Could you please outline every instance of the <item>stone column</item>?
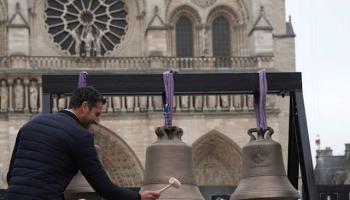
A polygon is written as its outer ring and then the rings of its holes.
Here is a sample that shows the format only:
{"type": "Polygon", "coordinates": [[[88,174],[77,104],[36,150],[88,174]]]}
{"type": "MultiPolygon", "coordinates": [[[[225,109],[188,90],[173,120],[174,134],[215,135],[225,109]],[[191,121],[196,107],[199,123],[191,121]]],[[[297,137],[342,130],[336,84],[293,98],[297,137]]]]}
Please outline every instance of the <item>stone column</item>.
{"type": "Polygon", "coordinates": [[[107,112],[113,112],[112,101],[112,96],[108,96],[107,99],[107,112]]]}
{"type": "Polygon", "coordinates": [[[194,103],[193,98],[195,97],[191,95],[190,97],[189,95],[189,103],[190,111],[193,112],[194,110],[193,101],[194,103]]]}
{"type": "Polygon", "coordinates": [[[221,111],[222,109],[220,102],[220,96],[222,95],[216,95],[216,111],[221,111]]]}
{"type": "Polygon", "coordinates": [[[229,98],[230,98],[229,103],[230,104],[229,107],[229,111],[231,112],[235,111],[234,99],[234,95],[230,95],[229,98]]]}
{"type": "Polygon", "coordinates": [[[29,79],[27,78],[25,78],[23,82],[24,86],[24,112],[29,112],[29,79]]]}
{"type": "Polygon", "coordinates": [[[134,112],[140,112],[139,101],[139,97],[138,96],[134,96],[134,102],[135,100],[134,107],[134,112]]]}
{"type": "Polygon", "coordinates": [[[148,96],[148,111],[150,112],[154,111],[153,102],[152,96],[148,96]]]}
{"type": "Polygon", "coordinates": [[[9,106],[8,110],[9,112],[13,112],[14,111],[13,104],[13,82],[14,82],[12,78],[10,78],[8,79],[9,91],[9,106]]]}
{"type": "Polygon", "coordinates": [[[207,100],[208,97],[206,96],[207,95],[203,96],[203,111],[208,111],[207,100]]]}
{"type": "Polygon", "coordinates": [[[43,94],[42,85],[42,81],[40,78],[38,82],[39,90],[39,112],[42,112],[43,104],[43,94]]]}
{"type": "Polygon", "coordinates": [[[127,97],[123,96],[121,98],[121,112],[126,112],[126,105],[125,104],[126,98],[127,97]]]}

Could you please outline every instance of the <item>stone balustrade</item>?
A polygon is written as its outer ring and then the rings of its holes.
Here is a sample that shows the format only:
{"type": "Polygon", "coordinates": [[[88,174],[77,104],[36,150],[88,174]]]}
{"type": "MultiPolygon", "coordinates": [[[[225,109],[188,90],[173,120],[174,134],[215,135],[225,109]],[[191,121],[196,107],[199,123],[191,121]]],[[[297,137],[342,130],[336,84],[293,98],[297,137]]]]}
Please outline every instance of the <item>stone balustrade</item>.
{"type": "MultiPolygon", "coordinates": [[[[181,70],[215,71],[219,69],[239,69],[244,70],[255,69],[261,67],[269,68],[273,66],[273,57],[269,56],[261,57],[234,57],[223,59],[208,57],[181,58],[177,57],[106,57],[102,58],[58,57],[22,56],[10,56],[6,57],[0,57],[0,96],[0,113],[15,112],[29,112],[34,113],[41,112],[42,108],[42,91],[41,74],[48,73],[53,70],[62,72],[66,71],[83,70],[97,70],[103,72],[103,70],[124,71],[130,71],[134,72],[139,70],[166,69],[173,68],[181,70]]],[[[253,109],[253,95],[217,95],[195,96],[175,96],[175,112],[237,111],[248,111],[253,109]]],[[[161,96],[107,96],[106,112],[144,112],[161,111],[161,96]]],[[[54,103],[53,110],[56,111],[67,107],[69,103],[69,97],[60,97],[54,96],[54,103]]],[[[271,103],[270,108],[273,108],[274,100],[267,100],[271,103]]]]}
{"type": "MultiPolygon", "coordinates": [[[[37,113],[42,111],[42,87],[40,75],[39,77],[0,77],[0,113],[17,112],[24,112],[37,113]]],[[[240,95],[197,95],[175,96],[174,102],[174,108],[175,112],[212,112],[210,111],[223,112],[250,111],[253,110],[253,95],[244,94],[240,95]]],[[[107,102],[104,111],[109,113],[138,112],[157,112],[162,110],[162,101],[161,96],[106,96],[107,102]]],[[[68,107],[70,98],[69,96],[58,96],[53,95],[53,111],[57,111],[68,107]]],[[[267,109],[273,109],[275,106],[275,101],[274,96],[268,96],[267,103],[267,109]]]]}
{"type": "Polygon", "coordinates": [[[259,67],[271,68],[273,64],[273,56],[243,57],[218,58],[210,57],[193,57],[189,58],[171,57],[108,57],[98,58],[100,57],[93,58],[46,56],[9,56],[7,57],[0,57],[0,69],[14,69],[57,70],[55,69],[64,70],[79,70],[83,69],[90,70],[97,70],[101,71],[106,70],[128,70],[130,71],[150,69],[164,69],[173,68],[183,70],[189,69],[192,70],[204,70],[228,69],[256,68],[259,67]]]}

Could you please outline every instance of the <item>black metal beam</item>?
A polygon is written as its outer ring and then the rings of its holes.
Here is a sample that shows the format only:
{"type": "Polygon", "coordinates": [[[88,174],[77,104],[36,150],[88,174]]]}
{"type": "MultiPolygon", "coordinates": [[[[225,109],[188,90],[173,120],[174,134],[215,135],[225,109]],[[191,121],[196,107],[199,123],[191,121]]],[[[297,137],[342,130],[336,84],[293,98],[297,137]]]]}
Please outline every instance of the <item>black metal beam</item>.
{"type": "Polygon", "coordinates": [[[288,166],[287,171],[288,177],[292,185],[297,189],[298,189],[299,174],[299,165],[298,148],[296,139],[295,134],[296,136],[296,129],[295,118],[293,110],[295,109],[294,106],[294,98],[290,98],[290,104],[289,121],[289,125],[288,154],[288,166]]]}
{"type": "MultiPolygon", "coordinates": [[[[217,94],[240,93],[252,93],[259,90],[259,84],[258,73],[180,73],[174,75],[174,90],[175,94],[217,94]]],[[[162,74],[116,74],[112,75],[88,75],[87,80],[88,85],[92,85],[103,94],[132,95],[158,95],[164,90],[162,74]]],[[[267,78],[269,93],[275,93],[295,91],[301,91],[302,89],[301,73],[295,72],[286,73],[268,72],[267,74],[267,78]]],[[[43,93],[62,94],[66,94],[71,92],[77,87],[78,81],[78,75],[42,75],[43,85],[43,93]]]]}
{"type": "MultiPolygon", "coordinates": [[[[303,192],[305,195],[303,199],[308,200],[316,200],[318,195],[317,190],[315,183],[313,167],[311,153],[309,137],[305,112],[303,96],[302,92],[294,92],[290,94],[293,104],[294,102],[293,108],[295,109],[289,111],[293,113],[295,121],[295,133],[294,135],[296,139],[298,148],[298,156],[300,161],[300,165],[302,177],[303,187],[303,192]]],[[[293,170],[299,170],[298,168],[293,170]]]]}
{"type": "MultiPolygon", "coordinates": [[[[290,111],[290,131],[288,170],[288,176],[294,186],[297,188],[297,181],[299,168],[298,164],[300,161],[303,183],[303,187],[305,194],[305,199],[310,200],[317,199],[317,189],[315,185],[311,155],[302,90],[302,86],[301,73],[295,72],[285,73],[267,72],[268,92],[277,94],[283,92],[290,93],[291,102],[290,111]]],[[[184,73],[174,75],[175,94],[239,94],[246,93],[251,94],[259,90],[259,84],[258,73],[198,73],[194,74],[184,73]]],[[[92,85],[103,94],[128,95],[160,95],[163,90],[163,85],[162,74],[119,74],[115,75],[88,75],[88,85],[92,85]]],[[[52,104],[52,94],[68,94],[76,88],[78,83],[78,75],[43,75],[42,78],[43,83],[44,103],[43,113],[51,112],[52,104]]]]}
{"type": "Polygon", "coordinates": [[[46,113],[51,113],[52,109],[52,97],[51,93],[44,93],[43,96],[43,111],[41,112],[46,113]]]}

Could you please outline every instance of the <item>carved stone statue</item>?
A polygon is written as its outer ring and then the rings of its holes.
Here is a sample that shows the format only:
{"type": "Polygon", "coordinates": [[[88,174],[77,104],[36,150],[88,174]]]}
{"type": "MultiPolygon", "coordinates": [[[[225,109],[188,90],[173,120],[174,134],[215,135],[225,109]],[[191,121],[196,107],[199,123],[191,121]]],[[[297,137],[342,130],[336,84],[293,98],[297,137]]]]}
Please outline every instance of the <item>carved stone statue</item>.
{"type": "Polygon", "coordinates": [[[0,101],[1,101],[0,107],[0,111],[3,112],[7,112],[8,108],[8,88],[6,82],[6,80],[1,80],[1,84],[0,93],[1,97],[0,101]]]}
{"type": "Polygon", "coordinates": [[[134,104],[135,104],[134,100],[134,96],[127,96],[126,99],[126,103],[127,111],[131,112],[133,111],[135,106],[134,104]]]}
{"type": "Polygon", "coordinates": [[[120,112],[121,110],[122,103],[121,101],[121,97],[119,96],[114,96],[112,97],[113,107],[113,111],[116,112],[120,112]]]}
{"type": "Polygon", "coordinates": [[[184,110],[188,110],[189,108],[189,97],[187,96],[181,96],[181,109],[184,110]]]}
{"type": "Polygon", "coordinates": [[[37,112],[38,108],[38,90],[37,83],[35,81],[31,81],[29,87],[29,92],[30,108],[32,112],[37,112]]]}
{"type": "Polygon", "coordinates": [[[198,110],[202,110],[203,106],[203,96],[194,96],[195,100],[195,109],[198,110]]]}
{"type": "Polygon", "coordinates": [[[20,111],[23,110],[24,91],[21,79],[16,79],[14,89],[15,105],[15,109],[16,111],[20,111]]]}
{"type": "Polygon", "coordinates": [[[101,56],[101,44],[102,40],[101,42],[103,35],[103,31],[99,30],[97,30],[96,37],[95,36],[95,41],[94,45],[95,45],[96,54],[97,56],[101,56]]]}
{"type": "Polygon", "coordinates": [[[74,49],[75,47],[75,53],[76,55],[80,55],[81,40],[79,35],[81,34],[78,33],[78,29],[75,29],[75,30],[71,32],[71,34],[75,43],[74,46],[75,44],[74,49]]]}
{"type": "Polygon", "coordinates": [[[240,95],[234,95],[233,99],[234,97],[234,105],[235,109],[241,110],[242,108],[242,96],[240,95]]]}
{"type": "Polygon", "coordinates": [[[139,99],[139,106],[141,111],[146,111],[147,109],[147,96],[140,96],[139,99]]]}
{"type": "Polygon", "coordinates": [[[229,108],[229,96],[227,95],[220,95],[221,105],[224,110],[230,109],[229,108]]]}
{"type": "Polygon", "coordinates": [[[216,108],[216,102],[217,104],[216,99],[216,95],[208,95],[207,97],[207,101],[208,109],[211,110],[215,110],[216,108]]]}
{"type": "Polygon", "coordinates": [[[95,38],[94,33],[93,35],[93,30],[91,25],[88,25],[84,27],[80,38],[83,43],[84,41],[85,52],[87,57],[91,57],[96,49],[95,38]]]}
{"type": "Polygon", "coordinates": [[[162,106],[162,97],[160,96],[155,96],[153,97],[153,101],[154,109],[157,110],[162,110],[163,109],[162,106]]]}

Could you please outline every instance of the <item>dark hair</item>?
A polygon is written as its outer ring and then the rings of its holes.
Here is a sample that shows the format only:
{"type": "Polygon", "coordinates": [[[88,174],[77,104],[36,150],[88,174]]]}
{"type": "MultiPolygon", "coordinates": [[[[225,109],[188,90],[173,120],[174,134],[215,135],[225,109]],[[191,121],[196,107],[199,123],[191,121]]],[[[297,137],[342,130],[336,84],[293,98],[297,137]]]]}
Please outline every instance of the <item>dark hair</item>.
{"type": "Polygon", "coordinates": [[[81,106],[84,101],[87,101],[89,107],[91,108],[95,106],[96,106],[97,102],[102,102],[102,104],[105,104],[106,103],[106,99],[94,88],[90,86],[85,86],[87,87],[82,87],[74,90],[71,97],[69,106],[70,110],[72,108],[77,108],[81,106]]]}

